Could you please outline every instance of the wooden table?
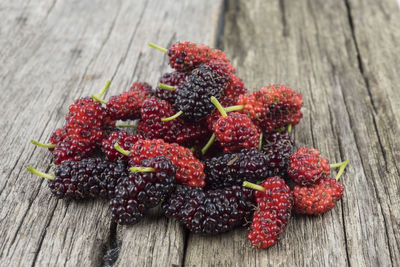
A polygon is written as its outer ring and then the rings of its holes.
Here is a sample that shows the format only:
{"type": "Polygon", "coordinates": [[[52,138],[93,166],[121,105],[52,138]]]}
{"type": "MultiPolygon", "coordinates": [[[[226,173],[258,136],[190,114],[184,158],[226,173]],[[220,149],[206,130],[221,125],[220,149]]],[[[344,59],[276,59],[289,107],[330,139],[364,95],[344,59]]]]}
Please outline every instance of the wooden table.
{"type": "Polygon", "coordinates": [[[1,80],[0,131],[0,266],[111,266],[304,266],[400,266],[400,126],[400,14],[397,0],[345,0],[341,1],[311,0],[265,0],[147,1],[105,1],[14,0],[0,2],[0,74],[1,80]],[[283,83],[300,91],[304,97],[303,120],[294,130],[296,146],[315,146],[334,163],[350,158],[351,163],[342,179],[346,189],[343,198],[333,211],[319,217],[294,216],[279,243],[268,250],[255,250],[246,239],[246,229],[239,229],[227,234],[209,237],[189,234],[176,221],[163,218],[156,210],[136,226],[122,227],[111,222],[106,200],[80,203],[58,200],[51,195],[45,181],[28,173],[25,168],[29,164],[46,171],[50,169],[51,157],[49,152],[31,145],[29,139],[46,141],[53,130],[62,125],[67,108],[76,98],[97,92],[109,78],[113,81],[107,96],[126,90],[133,81],[147,81],[155,85],[161,75],[168,69],[166,55],[145,45],[150,41],[166,46],[177,40],[190,40],[216,46],[226,51],[249,88],[256,88],[271,83],[283,83]]]}

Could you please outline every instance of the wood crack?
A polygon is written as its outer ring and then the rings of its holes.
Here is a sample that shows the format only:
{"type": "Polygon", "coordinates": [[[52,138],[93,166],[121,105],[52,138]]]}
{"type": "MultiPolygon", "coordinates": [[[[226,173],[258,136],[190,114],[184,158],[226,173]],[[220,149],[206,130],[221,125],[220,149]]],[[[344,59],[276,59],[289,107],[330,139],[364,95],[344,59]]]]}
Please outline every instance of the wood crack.
{"type": "Polygon", "coordinates": [[[357,62],[359,70],[363,78],[364,82],[366,86],[370,101],[375,114],[377,114],[377,109],[373,99],[369,82],[369,80],[364,70],[363,64],[362,63],[360,51],[355,33],[355,28],[353,20],[351,13],[351,9],[350,5],[349,0],[344,0],[345,5],[347,13],[350,29],[352,38],[355,48],[357,58],[357,62]]]}
{"type": "MultiPolygon", "coordinates": [[[[377,112],[377,108],[374,101],[371,91],[369,80],[365,72],[363,67],[361,55],[355,33],[355,29],[350,6],[349,0],[344,0],[345,5],[347,12],[352,39],[356,52],[359,71],[363,79],[368,93],[371,106],[373,110],[372,119],[375,129],[377,137],[385,164],[386,171],[387,169],[387,161],[385,152],[380,138],[375,119],[377,112]]],[[[383,203],[378,191],[377,186],[375,179],[372,179],[373,183],[373,188],[380,208],[380,212],[382,216],[385,229],[386,241],[390,257],[390,262],[393,267],[393,253],[391,249],[387,221],[385,215],[383,211],[382,204],[383,203]]],[[[364,162],[360,154],[360,148],[356,137],[355,139],[355,143],[357,147],[358,153],[360,157],[364,172],[365,174],[365,169],[364,162]]],[[[346,100],[344,101],[346,108],[346,112],[348,113],[346,100]]],[[[352,126],[353,135],[354,137],[354,131],[352,126]]],[[[349,121],[351,122],[351,118],[349,121]]]]}

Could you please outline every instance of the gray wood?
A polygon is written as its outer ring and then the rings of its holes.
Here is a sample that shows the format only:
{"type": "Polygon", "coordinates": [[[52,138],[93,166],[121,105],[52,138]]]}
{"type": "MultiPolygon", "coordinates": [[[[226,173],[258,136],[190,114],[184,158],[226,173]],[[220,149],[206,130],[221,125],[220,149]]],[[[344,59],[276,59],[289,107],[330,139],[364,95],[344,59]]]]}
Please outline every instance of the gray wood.
{"type": "Polygon", "coordinates": [[[263,266],[267,265],[292,266],[399,266],[399,193],[400,189],[397,165],[400,147],[398,141],[399,100],[398,96],[399,42],[399,11],[395,1],[303,1],[239,1],[228,1],[222,46],[234,62],[249,88],[256,88],[271,83],[283,83],[300,90],[304,98],[304,117],[294,132],[297,146],[314,146],[332,161],[352,160],[346,172],[341,179],[345,186],[345,192],[342,200],[331,213],[318,217],[295,216],[290,223],[280,243],[269,249],[260,251],[250,247],[245,230],[238,230],[233,233],[212,238],[190,235],[185,260],[186,266],[208,266],[212,265],[237,266],[263,266]],[[197,255],[209,255],[204,258],[197,255]]]}
{"type": "Polygon", "coordinates": [[[146,42],[151,41],[166,46],[179,39],[190,40],[216,46],[219,35],[219,21],[223,12],[223,1],[162,1],[158,0],[144,1],[95,1],[17,0],[0,3],[1,24],[0,29],[1,128],[0,161],[0,266],[50,265],[89,266],[109,265],[120,266],[262,266],[266,265],[297,266],[399,266],[400,215],[399,144],[400,101],[398,85],[400,81],[397,71],[400,67],[400,10],[395,0],[292,1],[286,0],[227,1],[221,46],[227,53],[251,90],[270,83],[284,83],[300,91],[304,98],[304,117],[293,133],[297,146],[314,146],[333,162],[350,159],[351,163],[341,179],[346,189],[342,200],[332,212],[319,217],[294,216],[279,243],[268,250],[254,250],[246,238],[247,230],[241,229],[213,237],[187,234],[176,221],[164,218],[156,208],[137,226],[123,227],[111,222],[106,200],[79,203],[56,200],[50,193],[45,181],[28,173],[24,168],[29,164],[46,171],[52,172],[50,152],[29,144],[30,138],[45,142],[53,130],[62,125],[64,116],[74,99],[99,91],[109,78],[114,82],[106,96],[126,90],[133,81],[147,81],[154,85],[162,73],[167,70],[167,56],[146,46],[146,42]]]}
{"type": "Polygon", "coordinates": [[[179,39],[185,39],[212,44],[216,43],[222,1],[95,1],[22,1],[0,2],[0,13],[3,18],[0,30],[1,63],[0,72],[2,83],[0,133],[2,140],[0,148],[0,164],[2,168],[0,183],[0,266],[22,265],[45,265],[94,266],[113,263],[120,244],[121,248],[118,261],[119,265],[156,265],[162,262],[181,263],[184,249],[184,235],[182,229],[174,222],[147,219],[136,227],[118,229],[111,223],[107,201],[77,203],[58,200],[51,196],[45,181],[28,173],[24,168],[29,164],[41,170],[49,171],[51,159],[50,153],[44,149],[36,148],[28,142],[30,138],[45,142],[55,128],[62,125],[65,113],[74,99],[99,91],[108,79],[114,80],[107,96],[126,90],[134,80],[148,81],[154,85],[163,72],[167,70],[167,57],[162,53],[148,47],[146,41],[152,41],[165,46],[179,39]],[[158,238],[167,234],[173,242],[162,241],[158,238]]]}

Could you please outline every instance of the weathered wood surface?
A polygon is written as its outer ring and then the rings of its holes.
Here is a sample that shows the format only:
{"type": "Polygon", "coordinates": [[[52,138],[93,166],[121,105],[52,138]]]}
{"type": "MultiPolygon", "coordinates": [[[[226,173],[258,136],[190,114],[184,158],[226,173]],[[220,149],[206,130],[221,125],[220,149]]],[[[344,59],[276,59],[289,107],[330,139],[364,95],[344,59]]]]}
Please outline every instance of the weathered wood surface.
{"type": "Polygon", "coordinates": [[[0,75],[1,79],[0,162],[0,266],[50,265],[89,266],[111,265],[118,266],[253,266],[275,265],[342,266],[400,266],[400,178],[398,165],[400,161],[399,125],[400,119],[400,79],[396,71],[400,69],[400,12],[395,0],[292,1],[286,0],[261,1],[229,0],[224,10],[222,1],[123,1],[57,1],[19,0],[0,4],[0,13],[3,19],[0,25],[0,75]],[[301,91],[304,97],[304,118],[294,131],[297,146],[314,146],[333,161],[350,159],[351,163],[342,179],[346,189],[343,199],[332,212],[317,218],[295,216],[278,245],[263,251],[254,250],[247,242],[245,229],[213,237],[187,234],[175,221],[162,218],[156,210],[147,218],[134,227],[121,227],[111,223],[107,203],[100,201],[81,203],[58,201],[50,195],[46,183],[24,171],[27,164],[31,164],[40,169],[49,170],[50,156],[47,151],[31,146],[29,139],[47,140],[52,130],[61,125],[68,106],[75,98],[98,91],[109,78],[113,81],[109,94],[124,91],[134,80],[144,80],[154,84],[167,67],[166,56],[146,47],[146,40],[166,45],[176,40],[185,39],[216,45],[219,37],[219,21],[223,14],[225,23],[219,46],[228,53],[249,88],[256,88],[269,83],[284,83],[301,91]]]}
{"type": "Polygon", "coordinates": [[[188,266],[216,264],[243,266],[243,259],[247,265],[296,266],[399,266],[400,215],[399,200],[400,184],[397,164],[400,158],[399,149],[399,78],[396,72],[400,67],[399,9],[395,1],[250,1],[240,0],[228,2],[222,48],[230,55],[249,88],[256,88],[269,83],[284,83],[300,90],[305,98],[304,117],[295,130],[295,139],[298,146],[313,146],[319,149],[333,161],[350,159],[351,163],[342,179],[346,189],[342,200],[332,212],[317,218],[297,216],[291,221],[281,242],[276,246],[261,252],[251,248],[243,238],[245,231],[238,230],[232,235],[210,238],[190,236],[185,261],[188,266]],[[199,254],[211,255],[200,259],[199,254]]]}
{"type": "Polygon", "coordinates": [[[29,143],[29,139],[47,140],[52,130],[61,125],[68,107],[76,98],[98,91],[109,78],[113,81],[109,93],[117,93],[127,89],[134,80],[143,80],[155,84],[161,74],[167,70],[167,56],[147,46],[146,41],[152,41],[166,46],[175,40],[186,39],[216,45],[222,1],[201,1],[201,4],[191,1],[52,1],[20,1],[0,3],[0,13],[4,19],[0,28],[0,40],[1,54],[0,75],[2,80],[1,113],[1,133],[0,164],[2,168],[0,183],[0,266],[22,265],[57,266],[61,265],[76,266],[97,266],[111,263],[120,250],[118,262],[122,266],[135,266],[168,264],[181,264],[184,251],[184,230],[174,221],[168,221],[160,216],[151,216],[135,227],[117,229],[111,222],[107,203],[102,201],[82,203],[58,201],[50,195],[46,182],[27,173],[25,167],[29,164],[46,171],[50,165],[50,154],[44,149],[36,148],[29,143]]]}

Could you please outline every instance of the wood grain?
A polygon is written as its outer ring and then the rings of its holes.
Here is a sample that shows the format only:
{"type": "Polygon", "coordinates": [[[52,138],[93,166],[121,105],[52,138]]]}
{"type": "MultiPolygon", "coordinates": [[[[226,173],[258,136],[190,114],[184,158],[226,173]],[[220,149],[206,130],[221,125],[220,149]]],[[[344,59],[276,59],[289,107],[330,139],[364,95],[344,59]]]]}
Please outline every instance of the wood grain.
{"type": "Polygon", "coordinates": [[[33,147],[29,142],[31,138],[45,142],[56,127],[61,125],[68,106],[77,98],[100,90],[108,79],[114,80],[108,95],[127,90],[132,82],[138,80],[147,81],[154,85],[163,72],[167,71],[167,57],[158,51],[148,47],[146,42],[150,41],[166,46],[179,39],[185,39],[212,44],[216,43],[222,1],[202,1],[201,5],[191,1],[96,1],[18,1],[1,4],[0,13],[5,18],[0,29],[1,60],[0,75],[2,82],[1,112],[2,116],[0,124],[2,141],[0,151],[2,171],[0,181],[0,265],[46,265],[93,266],[112,264],[118,254],[118,245],[123,246],[119,255],[119,265],[156,265],[160,262],[181,263],[184,249],[184,232],[173,222],[149,219],[136,227],[118,229],[111,223],[107,202],[101,201],[82,203],[66,202],[52,197],[45,182],[39,178],[31,175],[24,168],[30,164],[39,169],[49,171],[51,159],[49,151],[33,147]],[[146,246],[132,245],[152,230],[152,236],[146,240],[146,246]],[[167,235],[176,241],[170,243],[157,238],[167,235]],[[147,260],[153,256],[153,262],[147,260]]]}
{"type": "Polygon", "coordinates": [[[395,121],[399,119],[399,108],[397,78],[399,40],[398,11],[390,1],[362,3],[358,1],[251,1],[228,1],[222,47],[233,60],[249,88],[256,88],[269,83],[284,83],[301,91],[305,100],[304,117],[295,130],[296,146],[314,146],[333,161],[350,159],[351,163],[342,179],[346,189],[343,199],[333,211],[321,217],[295,216],[289,225],[280,244],[262,252],[251,248],[245,239],[246,231],[238,230],[231,235],[209,238],[190,235],[185,261],[188,266],[207,266],[211,265],[236,266],[261,266],[265,265],[294,266],[398,266],[399,214],[399,175],[396,165],[399,156],[398,127],[395,121]],[[198,254],[212,256],[199,259],[198,254]]]}
{"type": "Polygon", "coordinates": [[[181,266],[295,266],[400,266],[400,173],[399,169],[400,157],[400,103],[398,70],[400,66],[400,10],[395,0],[345,0],[339,1],[307,0],[291,1],[287,0],[253,1],[238,0],[216,1],[141,0],[95,1],[17,0],[0,3],[0,60],[1,97],[0,114],[0,167],[0,266],[181,266]],[[29,138],[45,142],[54,129],[62,125],[69,105],[77,98],[97,92],[111,78],[112,84],[107,96],[126,90],[133,81],[146,81],[154,85],[163,72],[168,71],[166,55],[146,46],[147,40],[166,46],[179,39],[222,46],[251,90],[270,83],[283,83],[300,91],[305,101],[302,120],[293,133],[297,146],[314,146],[333,162],[350,159],[351,163],[341,179],[346,187],[344,197],[333,211],[320,217],[294,216],[279,243],[270,249],[260,251],[252,248],[246,238],[247,232],[244,228],[213,237],[189,234],[175,221],[162,217],[158,209],[151,210],[146,218],[135,226],[125,227],[111,223],[107,201],[69,202],[55,199],[50,193],[45,181],[28,173],[25,168],[28,164],[50,173],[53,169],[50,152],[30,145],[29,138]],[[224,19],[223,33],[220,37],[220,19],[224,19]]]}

